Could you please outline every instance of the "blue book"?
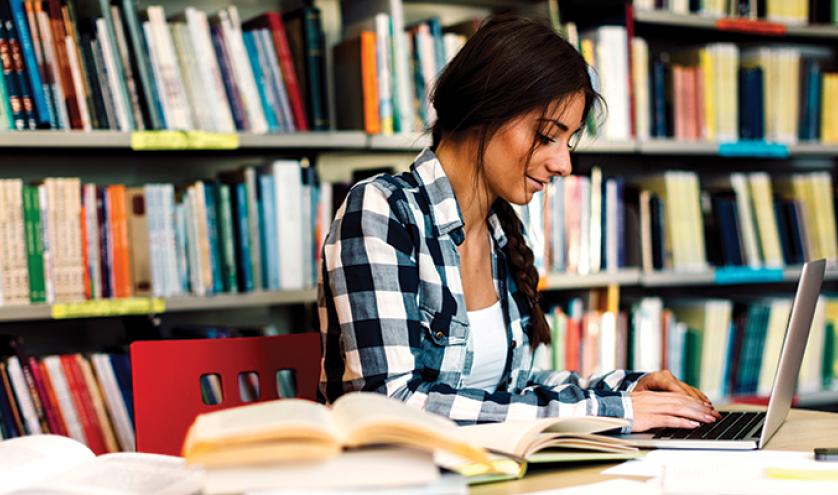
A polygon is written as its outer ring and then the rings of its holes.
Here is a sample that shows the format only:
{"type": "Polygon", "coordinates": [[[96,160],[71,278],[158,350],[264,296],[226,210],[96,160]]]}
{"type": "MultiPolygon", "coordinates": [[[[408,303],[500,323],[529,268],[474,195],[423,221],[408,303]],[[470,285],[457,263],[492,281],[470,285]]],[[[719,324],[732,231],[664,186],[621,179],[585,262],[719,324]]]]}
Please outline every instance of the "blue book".
{"type": "Polygon", "coordinates": [[[253,269],[251,262],[250,232],[249,231],[250,217],[248,207],[247,189],[245,183],[239,183],[235,185],[233,190],[234,196],[236,238],[238,247],[238,252],[237,261],[239,280],[239,289],[243,292],[249,292],[254,290],[253,269]]]}
{"type": "Polygon", "coordinates": [[[207,234],[209,242],[210,261],[212,277],[212,292],[217,294],[224,292],[224,284],[221,255],[219,228],[219,222],[217,214],[215,185],[204,181],[205,203],[207,219],[207,234]]]}
{"type": "Polygon", "coordinates": [[[665,63],[661,60],[655,60],[652,64],[652,101],[653,105],[652,132],[653,137],[664,138],[668,136],[666,94],[666,73],[667,69],[665,63]]]}
{"type": "Polygon", "coordinates": [[[108,298],[112,296],[111,276],[113,263],[112,262],[112,254],[109,248],[111,229],[108,222],[109,214],[109,206],[107,200],[106,187],[96,187],[97,199],[97,217],[99,229],[100,249],[100,264],[102,287],[102,298],[108,298]]]}
{"type": "Polygon", "coordinates": [[[784,215],[788,224],[788,232],[792,257],[792,264],[802,264],[805,260],[805,254],[803,240],[802,222],[800,215],[800,205],[795,201],[786,201],[784,208],[784,215]]]}
{"type": "Polygon", "coordinates": [[[0,387],[0,427],[2,428],[3,438],[6,439],[21,436],[21,432],[18,432],[16,424],[15,424],[11,406],[11,402],[15,398],[7,396],[3,387],[0,387]]]}
{"type": "Polygon", "coordinates": [[[743,262],[740,244],[739,233],[737,218],[737,210],[735,199],[722,196],[715,196],[712,200],[712,206],[714,214],[719,230],[719,237],[722,248],[722,258],[726,266],[742,266],[743,262]]]}
{"type": "Polygon", "coordinates": [[[822,72],[819,62],[812,60],[804,60],[803,78],[801,85],[802,91],[799,136],[801,140],[817,140],[820,136],[821,104],[822,94],[822,72]]]}
{"type": "Polygon", "coordinates": [[[433,17],[427,20],[430,33],[433,39],[435,69],[436,73],[435,76],[440,74],[446,63],[446,61],[441,22],[438,17],[433,17]]]}
{"type": "Polygon", "coordinates": [[[3,73],[11,106],[13,111],[15,130],[36,129],[36,123],[31,111],[32,103],[20,54],[20,48],[10,8],[8,3],[0,1],[0,40],[5,40],[9,54],[8,59],[3,62],[3,73]]]}
{"type": "Polygon", "coordinates": [[[38,127],[48,128],[53,118],[44,88],[39,69],[32,40],[29,33],[28,23],[22,0],[9,0],[14,23],[17,30],[20,46],[29,83],[34,106],[34,116],[38,127]]]}
{"type": "Polygon", "coordinates": [[[223,35],[218,26],[211,26],[211,35],[212,41],[222,78],[227,98],[229,102],[234,122],[237,130],[242,131],[249,130],[243,105],[238,93],[238,89],[233,75],[230,58],[223,41],[223,35]]]}
{"type": "Polygon", "coordinates": [[[413,33],[413,56],[415,98],[419,102],[418,109],[418,115],[424,126],[427,121],[427,110],[428,112],[426,97],[426,86],[422,70],[421,40],[418,33],[413,33]]]}
{"type": "Polygon", "coordinates": [[[263,255],[262,265],[263,269],[263,280],[267,289],[272,290],[280,290],[279,261],[278,257],[279,245],[276,214],[275,191],[273,176],[269,174],[260,174],[259,179],[259,198],[261,210],[260,221],[260,228],[262,237],[263,255]]]}
{"type": "Polygon", "coordinates": [[[616,193],[617,203],[616,207],[617,215],[617,260],[619,268],[623,268],[628,266],[626,256],[626,216],[624,194],[625,181],[623,177],[617,177],[613,179],[616,184],[616,193]]]}
{"type": "MultiPolygon", "coordinates": [[[[276,132],[279,128],[273,106],[271,102],[272,98],[269,96],[268,83],[266,79],[270,75],[265,72],[259,58],[258,48],[256,42],[254,32],[250,31],[244,31],[243,36],[244,42],[259,94],[261,103],[270,132],[276,132]]],[[[265,70],[269,70],[265,66],[265,70]]]]}
{"type": "Polygon", "coordinates": [[[134,423],[134,410],[133,403],[132,382],[129,356],[125,354],[111,354],[109,357],[110,362],[129,415],[132,426],[134,423]]]}

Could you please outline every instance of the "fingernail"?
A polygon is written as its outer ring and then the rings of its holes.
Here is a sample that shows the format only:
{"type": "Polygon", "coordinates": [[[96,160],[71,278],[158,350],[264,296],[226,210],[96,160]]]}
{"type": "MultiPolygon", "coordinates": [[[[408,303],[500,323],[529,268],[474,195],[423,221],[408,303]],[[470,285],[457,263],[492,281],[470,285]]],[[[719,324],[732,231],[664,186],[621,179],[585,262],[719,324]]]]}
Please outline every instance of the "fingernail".
{"type": "Polygon", "coordinates": [[[711,422],[715,421],[715,417],[714,417],[710,415],[705,415],[705,417],[704,417],[706,421],[711,422]]]}
{"type": "Polygon", "coordinates": [[[695,421],[689,420],[690,425],[694,427],[698,427],[699,425],[699,423],[695,421]]]}
{"type": "Polygon", "coordinates": [[[712,407],[712,403],[708,402],[705,402],[704,405],[708,407],[712,407]]]}

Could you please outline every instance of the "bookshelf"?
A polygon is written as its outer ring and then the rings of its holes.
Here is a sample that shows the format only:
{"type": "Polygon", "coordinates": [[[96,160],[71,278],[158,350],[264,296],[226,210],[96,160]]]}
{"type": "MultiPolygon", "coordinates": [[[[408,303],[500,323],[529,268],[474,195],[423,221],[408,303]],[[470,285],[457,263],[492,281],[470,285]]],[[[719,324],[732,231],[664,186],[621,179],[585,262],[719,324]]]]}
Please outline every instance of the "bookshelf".
{"type": "Polygon", "coordinates": [[[720,31],[731,31],[756,37],[774,38],[791,37],[816,42],[828,43],[838,39],[838,26],[830,25],[799,25],[760,20],[749,20],[743,21],[737,18],[719,17],[718,18],[705,15],[675,13],[664,10],[652,10],[637,8],[634,12],[634,19],[637,24],[652,26],[664,26],[674,28],[694,29],[720,31]],[[725,27],[723,21],[734,21],[731,27],[725,27]]]}
{"type": "MultiPolygon", "coordinates": [[[[326,91],[321,95],[329,110],[330,126],[320,131],[255,133],[242,130],[209,136],[206,148],[172,149],[164,145],[144,151],[133,146],[138,134],[122,130],[0,132],[0,148],[11,156],[0,175],[4,178],[25,177],[28,182],[55,175],[81,175],[85,181],[112,181],[122,173],[131,186],[158,181],[183,185],[199,180],[213,181],[219,172],[232,172],[246,165],[263,165],[285,158],[308,159],[324,183],[348,181],[354,170],[390,167],[402,171],[418,151],[430,144],[430,136],[421,133],[369,134],[360,129],[337,130],[335,115],[345,109],[336,105],[333,47],[342,41],[341,8],[356,0],[313,0],[322,13],[326,91]],[[65,162],[50,163],[60,156],[65,162]]],[[[575,152],[574,167],[582,175],[599,166],[607,174],[631,180],[646,173],[674,169],[695,170],[703,180],[734,170],[768,170],[772,172],[829,171],[834,182],[838,144],[803,140],[792,144],[731,142],[704,139],[638,138],[631,135],[619,139],[585,136],[575,152]]],[[[708,292],[735,299],[741,295],[756,296],[778,288],[791,290],[801,270],[792,266],[777,270],[737,271],[709,268],[700,272],[644,271],[635,264],[587,275],[546,272],[543,284],[545,305],[555,304],[575,293],[592,293],[615,284],[628,295],[640,294],[665,298],[676,291],[699,295],[708,292]]],[[[257,326],[269,323],[280,329],[316,330],[315,288],[293,290],[259,290],[240,294],[189,295],[160,298],[161,311],[134,311],[129,314],[160,328],[188,322],[197,326],[227,325],[257,326]]],[[[771,44],[793,41],[812,46],[823,45],[833,48],[838,37],[838,26],[778,24],[762,21],[746,26],[719,25],[718,19],[705,16],[634,8],[635,33],[649,39],[655,50],[667,49],[670,42],[662,33],[677,31],[694,45],[719,39],[771,44]],[[753,29],[769,28],[770,34],[757,34],[753,29]]],[[[515,10],[546,15],[554,2],[571,21],[578,20],[580,31],[595,29],[601,21],[622,21],[626,1],[541,0],[408,0],[370,1],[355,4],[400,6],[407,26],[438,15],[444,27],[497,11],[515,10]]],[[[0,329],[26,335],[30,326],[52,325],[57,333],[66,320],[54,320],[55,304],[0,305],[0,329]]],[[[245,19],[273,9],[293,9],[305,2],[292,0],[279,3],[265,0],[251,0],[236,3],[245,19]]],[[[799,404],[805,407],[828,407],[838,405],[838,389],[801,394],[799,404]]],[[[167,16],[192,5],[213,12],[230,4],[216,0],[180,0],[165,5],[167,16]]],[[[838,289],[838,270],[832,268],[825,277],[825,292],[838,289]]],[[[99,314],[100,322],[120,319],[118,299],[110,313],[99,314]]],[[[73,323],[80,327],[89,316],[81,314],[73,323]]],[[[83,332],[77,332],[76,341],[85,338],[83,332]]],[[[83,348],[74,341],[68,349],[83,348]]]]}

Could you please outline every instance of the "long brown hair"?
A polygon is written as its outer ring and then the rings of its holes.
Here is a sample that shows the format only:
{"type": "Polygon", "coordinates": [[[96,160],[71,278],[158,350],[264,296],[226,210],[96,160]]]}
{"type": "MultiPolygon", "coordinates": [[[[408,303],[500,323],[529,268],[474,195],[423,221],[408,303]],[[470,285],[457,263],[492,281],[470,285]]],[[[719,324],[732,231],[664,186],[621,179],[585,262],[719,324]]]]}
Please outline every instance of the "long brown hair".
{"type": "MultiPolygon", "coordinates": [[[[457,140],[467,136],[476,137],[478,144],[475,162],[479,176],[483,172],[485,150],[495,133],[513,119],[540,109],[544,118],[551,104],[576,94],[582,94],[585,100],[583,122],[596,101],[602,98],[594,91],[584,60],[575,48],[544,23],[518,16],[501,15],[488,18],[445,68],[436,83],[431,99],[437,118],[431,129],[434,150],[443,138],[457,140]]],[[[518,288],[530,302],[532,326],[531,345],[534,350],[541,343],[550,344],[550,330],[539,303],[538,274],[533,263],[533,253],[524,240],[521,223],[510,204],[499,198],[493,205],[508,239],[506,250],[509,268],[518,288]]],[[[540,143],[536,132],[527,157],[527,165],[540,143]]]]}

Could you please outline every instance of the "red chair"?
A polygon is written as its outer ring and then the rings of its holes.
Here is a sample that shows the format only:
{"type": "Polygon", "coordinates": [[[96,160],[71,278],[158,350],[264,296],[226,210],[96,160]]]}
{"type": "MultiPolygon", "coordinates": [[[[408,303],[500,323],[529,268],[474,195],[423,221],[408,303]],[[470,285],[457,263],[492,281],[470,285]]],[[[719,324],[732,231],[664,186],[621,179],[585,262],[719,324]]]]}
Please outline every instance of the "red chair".
{"type": "Polygon", "coordinates": [[[189,427],[198,414],[240,405],[239,373],[256,372],[259,377],[259,402],[278,398],[277,374],[279,370],[293,369],[296,383],[297,397],[315,401],[320,371],[320,333],[309,333],[264,337],[184,340],[144,341],[135,342],[130,346],[137,451],[173,455],[180,455],[182,443],[189,427]],[[215,405],[205,405],[201,391],[201,375],[216,374],[221,378],[222,401],[215,405]]]}

